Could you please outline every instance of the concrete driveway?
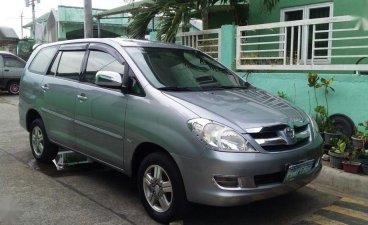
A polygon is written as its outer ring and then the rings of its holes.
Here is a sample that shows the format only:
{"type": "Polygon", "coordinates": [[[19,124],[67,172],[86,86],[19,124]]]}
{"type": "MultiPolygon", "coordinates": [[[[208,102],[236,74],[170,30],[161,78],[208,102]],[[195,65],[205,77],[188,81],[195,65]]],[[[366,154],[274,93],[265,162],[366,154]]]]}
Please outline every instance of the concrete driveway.
{"type": "MultiPolygon", "coordinates": [[[[59,224],[72,225],[87,224],[158,224],[149,218],[140,202],[136,189],[131,183],[130,179],[122,174],[99,164],[78,165],[58,171],[53,164],[47,165],[37,163],[33,158],[29,146],[28,133],[19,126],[17,109],[18,97],[0,93],[0,224],[8,225],[13,224],[59,224]]],[[[189,215],[180,223],[197,225],[202,224],[293,224],[297,223],[321,208],[329,206],[340,198],[336,195],[318,191],[314,188],[306,187],[298,191],[287,195],[239,207],[221,208],[198,205],[193,205],[189,215]]]]}

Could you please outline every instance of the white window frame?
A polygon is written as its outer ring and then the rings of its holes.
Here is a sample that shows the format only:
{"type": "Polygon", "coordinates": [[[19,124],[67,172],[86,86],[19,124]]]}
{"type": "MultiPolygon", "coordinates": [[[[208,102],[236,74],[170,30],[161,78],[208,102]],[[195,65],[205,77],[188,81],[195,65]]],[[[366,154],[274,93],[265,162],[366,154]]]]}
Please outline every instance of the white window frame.
{"type": "MultiPolygon", "coordinates": [[[[280,21],[282,22],[286,22],[285,19],[285,13],[288,12],[300,10],[303,12],[303,16],[302,20],[306,20],[309,19],[311,9],[321,8],[328,7],[330,8],[330,13],[329,18],[333,17],[334,13],[334,4],[333,2],[329,2],[327,3],[323,3],[308,5],[300,6],[285,8],[280,10],[280,21]]],[[[302,30],[303,36],[302,34],[301,41],[301,50],[300,55],[301,59],[300,60],[301,64],[308,65],[312,64],[312,60],[308,58],[308,36],[309,31],[308,26],[304,26],[302,30]]],[[[325,59],[315,59],[313,60],[313,64],[330,64],[331,62],[331,58],[329,57],[325,59]]],[[[327,56],[331,56],[331,53],[332,41],[330,40],[328,42],[328,48],[327,56]]],[[[332,32],[329,32],[328,37],[328,39],[332,39],[332,32]]],[[[329,30],[332,30],[332,25],[330,22],[329,26],[329,30]]],[[[281,32],[285,33],[285,29],[281,29],[281,32]]],[[[280,44],[280,49],[282,49],[283,45],[284,44],[280,44]]],[[[284,41],[284,38],[282,38],[281,41],[284,41]]],[[[299,63],[299,58],[298,61],[299,63]]]]}

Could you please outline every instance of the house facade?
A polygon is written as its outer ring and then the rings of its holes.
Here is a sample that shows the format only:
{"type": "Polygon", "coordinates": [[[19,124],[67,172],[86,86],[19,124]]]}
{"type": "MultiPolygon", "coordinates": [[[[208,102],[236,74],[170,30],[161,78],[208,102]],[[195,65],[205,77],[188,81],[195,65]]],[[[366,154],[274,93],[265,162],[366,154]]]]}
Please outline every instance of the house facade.
{"type": "MultiPolygon", "coordinates": [[[[334,78],[332,85],[336,92],[330,90],[328,97],[330,114],[344,114],[351,118],[356,124],[368,119],[367,111],[368,106],[364,103],[368,102],[368,98],[365,94],[368,90],[368,34],[368,0],[301,0],[295,1],[281,0],[271,12],[266,12],[263,7],[261,1],[251,1],[249,8],[249,18],[248,22],[252,29],[262,26],[267,28],[248,31],[249,35],[269,35],[276,34],[281,36],[270,36],[249,39],[259,44],[245,46],[244,50],[250,46],[261,51],[256,53],[258,57],[279,57],[278,68],[274,69],[264,61],[248,61],[248,65],[239,66],[241,59],[237,60],[238,68],[256,67],[254,71],[248,77],[249,82],[274,94],[285,92],[290,100],[307,112],[314,114],[315,101],[313,99],[313,89],[308,86],[307,75],[310,72],[318,73],[322,78],[334,78]],[[272,49],[276,49],[276,54],[261,55],[272,49]],[[269,42],[284,42],[286,43],[266,44],[269,42]]],[[[325,105],[324,96],[324,91],[321,89],[317,91],[317,96],[321,104],[325,105]]],[[[241,74],[245,74],[243,69],[237,71],[241,74]]],[[[238,57],[242,54],[238,52],[238,57]]]]}
{"type": "Polygon", "coordinates": [[[12,52],[10,53],[16,54],[17,44],[19,40],[18,36],[14,30],[13,28],[4,27],[0,27],[0,50],[3,51],[12,52]]]}
{"type": "MultiPolygon", "coordinates": [[[[344,17],[348,16],[360,18],[360,20],[344,21],[340,23],[316,23],[313,29],[313,25],[305,26],[288,26],[287,28],[281,27],[274,27],[273,31],[262,29],[255,30],[251,35],[262,34],[281,34],[286,33],[287,55],[290,60],[299,61],[306,64],[311,64],[313,50],[314,55],[313,63],[321,65],[338,64],[336,65],[356,64],[368,62],[368,60],[363,56],[368,55],[368,49],[366,45],[368,39],[359,37],[365,36],[368,29],[368,0],[301,0],[295,1],[281,0],[271,12],[266,12],[261,1],[250,1],[249,10],[249,17],[248,21],[249,25],[264,24],[282,22],[286,23],[301,20],[322,19],[344,17]],[[313,42],[313,38],[320,41],[313,42]],[[342,57],[347,56],[357,56],[355,57],[342,57]],[[366,46],[362,48],[358,46],[366,46]],[[344,48],[349,46],[351,48],[344,48]]],[[[275,46],[255,45],[260,49],[270,49],[275,46]]],[[[265,41],[265,38],[252,39],[255,41],[265,41]]],[[[282,37],[273,38],[272,41],[282,40],[282,37]]],[[[267,57],[263,54],[262,56],[267,57]]]]}
{"type": "MultiPolygon", "coordinates": [[[[59,5],[56,10],[52,10],[36,19],[35,34],[34,39],[38,42],[52,42],[64,40],[68,40],[82,38],[84,37],[84,9],[81,7],[74,7],[59,5]]],[[[94,22],[93,32],[94,37],[98,37],[98,26],[100,26],[100,37],[113,37],[126,36],[128,20],[122,15],[121,16],[100,21],[99,25],[95,19],[94,22]]],[[[101,9],[93,9],[93,16],[106,10],[101,9]]],[[[33,26],[32,25],[32,21],[24,26],[24,28],[30,28],[32,33],[33,26]]]]}

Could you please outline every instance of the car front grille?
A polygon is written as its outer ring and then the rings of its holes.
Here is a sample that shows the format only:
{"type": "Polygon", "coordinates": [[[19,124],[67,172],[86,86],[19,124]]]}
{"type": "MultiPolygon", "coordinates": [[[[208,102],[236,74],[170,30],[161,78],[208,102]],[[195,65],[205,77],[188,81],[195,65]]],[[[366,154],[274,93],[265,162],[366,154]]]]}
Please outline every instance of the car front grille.
{"type": "Polygon", "coordinates": [[[310,133],[310,127],[308,123],[304,124],[300,124],[291,126],[294,132],[293,135],[287,133],[288,125],[278,125],[267,127],[262,128],[260,132],[254,133],[247,133],[265,150],[271,152],[277,152],[290,150],[298,148],[303,146],[309,143],[310,133]]]}

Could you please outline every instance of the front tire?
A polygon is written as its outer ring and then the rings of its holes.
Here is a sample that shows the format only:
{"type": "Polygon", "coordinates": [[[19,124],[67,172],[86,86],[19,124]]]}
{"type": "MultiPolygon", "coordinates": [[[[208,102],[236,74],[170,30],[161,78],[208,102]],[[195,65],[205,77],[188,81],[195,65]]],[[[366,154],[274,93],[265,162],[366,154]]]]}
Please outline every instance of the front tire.
{"type": "Polygon", "coordinates": [[[145,157],[138,170],[138,188],[141,200],[149,215],[155,220],[162,223],[167,223],[181,218],[185,212],[188,204],[181,175],[175,163],[170,157],[163,153],[153,153],[145,157]]]}
{"type": "Polygon", "coordinates": [[[41,162],[48,163],[52,161],[56,156],[58,152],[58,146],[50,142],[47,136],[43,122],[41,119],[37,119],[32,122],[29,136],[30,144],[32,152],[33,155],[36,160],[41,162]]]}
{"type": "Polygon", "coordinates": [[[15,95],[19,94],[19,82],[15,81],[11,81],[11,83],[10,81],[7,87],[7,90],[9,94],[15,95]]]}

